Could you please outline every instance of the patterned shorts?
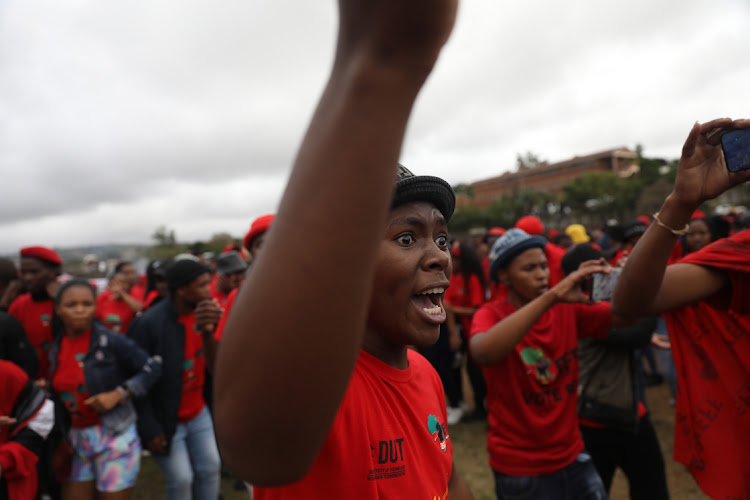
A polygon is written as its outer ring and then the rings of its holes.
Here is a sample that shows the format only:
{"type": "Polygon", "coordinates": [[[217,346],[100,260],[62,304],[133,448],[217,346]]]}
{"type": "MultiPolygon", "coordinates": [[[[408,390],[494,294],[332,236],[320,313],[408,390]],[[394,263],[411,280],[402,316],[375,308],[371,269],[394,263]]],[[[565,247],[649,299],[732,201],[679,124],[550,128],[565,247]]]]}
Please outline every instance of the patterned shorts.
{"type": "Polygon", "coordinates": [[[104,492],[115,492],[134,487],[140,467],[141,444],[134,423],[124,431],[117,435],[110,435],[103,425],[96,425],[80,429],[71,429],[69,435],[70,441],[74,451],[70,481],[82,482],[96,480],[96,490],[104,492]]]}

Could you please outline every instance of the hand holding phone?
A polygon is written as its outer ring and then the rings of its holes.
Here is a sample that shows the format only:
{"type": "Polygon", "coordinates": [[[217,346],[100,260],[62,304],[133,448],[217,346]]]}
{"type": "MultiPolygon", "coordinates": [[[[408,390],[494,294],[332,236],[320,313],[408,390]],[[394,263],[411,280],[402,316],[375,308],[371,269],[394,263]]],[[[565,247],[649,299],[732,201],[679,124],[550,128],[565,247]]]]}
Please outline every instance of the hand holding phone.
{"type": "Polygon", "coordinates": [[[609,274],[601,273],[595,273],[593,276],[593,282],[591,295],[591,299],[594,301],[610,300],[620,275],[622,268],[618,267],[617,268],[613,268],[609,274]]]}
{"type": "Polygon", "coordinates": [[[727,169],[731,172],[737,172],[750,169],[750,128],[744,128],[730,131],[721,135],[721,143],[727,169]]]}

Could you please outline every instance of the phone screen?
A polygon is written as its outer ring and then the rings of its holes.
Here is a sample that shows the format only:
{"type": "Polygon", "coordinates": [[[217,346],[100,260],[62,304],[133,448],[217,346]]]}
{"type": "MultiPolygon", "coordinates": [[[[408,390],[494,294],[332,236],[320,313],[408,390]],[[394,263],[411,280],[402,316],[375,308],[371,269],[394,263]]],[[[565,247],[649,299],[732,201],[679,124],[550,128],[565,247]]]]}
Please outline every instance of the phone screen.
{"type": "Polygon", "coordinates": [[[729,131],[725,133],[721,136],[721,142],[727,168],[731,172],[736,172],[750,169],[750,128],[729,131]]]}
{"type": "Polygon", "coordinates": [[[620,275],[622,268],[614,268],[609,274],[599,273],[595,273],[593,276],[593,283],[591,295],[592,300],[597,301],[606,300],[610,300],[620,275]]]}

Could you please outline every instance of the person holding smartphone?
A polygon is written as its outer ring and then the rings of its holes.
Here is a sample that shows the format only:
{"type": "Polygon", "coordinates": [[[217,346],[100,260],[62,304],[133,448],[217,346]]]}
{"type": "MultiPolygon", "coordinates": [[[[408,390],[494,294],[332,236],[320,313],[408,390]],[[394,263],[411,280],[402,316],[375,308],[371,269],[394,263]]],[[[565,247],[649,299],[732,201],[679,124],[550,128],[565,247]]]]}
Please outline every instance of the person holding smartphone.
{"type": "Polygon", "coordinates": [[[746,230],[713,243],[669,266],[667,262],[678,238],[689,231],[689,219],[702,202],[713,199],[732,187],[750,180],[750,171],[740,168],[750,151],[750,141],[745,142],[745,149],[735,147],[722,151],[722,137],[729,133],[750,138],[750,121],[722,118],[693,126],[684,144],[673,189],[655,216],[652,224],[632,251],[613,295],[612,309],[623,316],[663,314],[667,320],[678,378],[674,456],[689,469],[702,489],[713,498],[747,498],[749,494],[747,479],[750,475],[750,332],[750,251],[750,231],[746,230]]]}
{"type": "Polygon", "coordinates": [[[584,262],[557,284],[550,288],[550,272],[544,250],[547,241],[542,236],[531,236],[518,228],[509,230],[495,242],[490,253],[490,276],[507,287],[508,296],[490,301],[478,310],[472,323],[469,350],[475,361],[482,366],[487,384],[488,430],[487,439],[490,463],[495,479],[495,489],[498,499],[570,500],[607,498],[607,493],[581,437],[577,419],[578,363],[578,339],[589,337],[605,340],[610,326],[620,326],[620,320],[613,316],[607,302],[595,303],[583,288],[594,273],[608,273],[612,269],[603,258],[584,262]]]}

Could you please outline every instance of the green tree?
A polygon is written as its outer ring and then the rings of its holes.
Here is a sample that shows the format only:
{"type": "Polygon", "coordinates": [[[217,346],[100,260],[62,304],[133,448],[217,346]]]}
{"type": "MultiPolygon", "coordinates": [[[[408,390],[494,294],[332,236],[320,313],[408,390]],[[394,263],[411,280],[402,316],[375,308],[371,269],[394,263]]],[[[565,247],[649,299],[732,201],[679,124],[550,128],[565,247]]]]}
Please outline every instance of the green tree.
{"type": "Polygon", "coordinates": [[[519,170],[527,169],[535,166],[548,163],[535,154],[529,151],[527,151],[524,155],[518,154],[516,156],[516,165],[519,170]]]}
{"type": "Polygon", "coordinates": [[[175,230],[168,230],[166,226],[159,226],[152,235],[152,238],[155,242],[157,246],[165,247],[174,246],[176,242],[175,230]]]}
{"type": "Polygon", "coordinates": [[[601,218],[610,217],[623,218],[633,211],[641,189],[641,183],[636,177],[626,178],[619,178],[614,172],[595,172],[585,174],[563,187],[563,202],[577,213],[595,215],[601,218]]]}

